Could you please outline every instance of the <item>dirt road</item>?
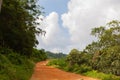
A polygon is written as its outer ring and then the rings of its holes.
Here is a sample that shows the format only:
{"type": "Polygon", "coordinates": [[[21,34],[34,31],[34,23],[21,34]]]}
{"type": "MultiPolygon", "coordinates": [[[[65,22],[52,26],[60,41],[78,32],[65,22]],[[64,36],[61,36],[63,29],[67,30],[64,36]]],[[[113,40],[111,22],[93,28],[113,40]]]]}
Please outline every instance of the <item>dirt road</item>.
{"type": "Polygon", "coordinates": [[[63,71],[59,69],[48,66],[46,66],[47,62],[48,61],[45,61],[37,63],[33,74],[30,80],[98,80],[93,78],[92,78],[84,76],[83,76],[76,74],[63,71]]]}

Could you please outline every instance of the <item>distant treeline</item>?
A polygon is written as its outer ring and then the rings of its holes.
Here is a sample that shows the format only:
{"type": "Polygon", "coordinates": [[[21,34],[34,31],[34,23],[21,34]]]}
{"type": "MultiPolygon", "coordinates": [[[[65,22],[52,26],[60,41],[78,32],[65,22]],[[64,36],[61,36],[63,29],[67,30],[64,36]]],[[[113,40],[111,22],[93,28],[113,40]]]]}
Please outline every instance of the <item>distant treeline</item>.
{"type": "Polygon", "coordinates": [[[64,58],[68,55],[67,54],[59,53],[55,53],[48,51],[46,51],[47,57],[51,59],[52,58],[64,58]]]}

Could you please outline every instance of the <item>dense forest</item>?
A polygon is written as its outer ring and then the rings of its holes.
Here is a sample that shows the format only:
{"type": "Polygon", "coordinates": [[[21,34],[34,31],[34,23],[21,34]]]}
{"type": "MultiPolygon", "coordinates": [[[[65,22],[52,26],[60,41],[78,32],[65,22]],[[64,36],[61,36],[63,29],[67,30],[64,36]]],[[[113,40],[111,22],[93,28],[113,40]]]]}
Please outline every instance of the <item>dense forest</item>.
{"type": "Polygon", "coordinates": [[[33,72],[33,68],[35,63],[39,61],[44,60],[47,58],[45,51],[41,49],[41,50],[36,49],[36,44],[37,46],[38,42],[36,38],[36,35],[42,34],[45,31],[42,31],[42,29],[35,27],[40,24],[36,22],[36,19],[38,19],[38,16],[42,14],[42,8],[38,5],[36,4],[37,0],[4,0],[1,7],[0,16],[0,80],[29,80],[33,72]]]}

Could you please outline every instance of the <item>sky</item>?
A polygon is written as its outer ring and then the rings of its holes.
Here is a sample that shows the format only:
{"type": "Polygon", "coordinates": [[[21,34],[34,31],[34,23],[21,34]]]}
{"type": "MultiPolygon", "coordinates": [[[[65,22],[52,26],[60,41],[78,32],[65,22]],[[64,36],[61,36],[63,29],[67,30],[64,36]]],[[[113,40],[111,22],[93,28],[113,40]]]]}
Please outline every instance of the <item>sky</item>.
{"type": "Polygon", "coordinates": [[[38,20],[41,24],[39,27],[46,31],[46,35],[37,37],[37,38],[39,41],[39,45],[37,46],[39,49],[44,48],[45,50],[55,52],[55,53],[60,52],[67,54],[73,49],[83,50],[87,45],[96,40],[95,37],[94,37],[90,35],[92,28],[103,26],[107,23],[113,20],[120,20],[120,8],[119,10],[120,4],[120,0],[39,0],[39,4],[46,9],[42,10],[45,12],[44,16],[40,16],[40,18],[43,18],[43,21],[39,20],[38,20]]]}

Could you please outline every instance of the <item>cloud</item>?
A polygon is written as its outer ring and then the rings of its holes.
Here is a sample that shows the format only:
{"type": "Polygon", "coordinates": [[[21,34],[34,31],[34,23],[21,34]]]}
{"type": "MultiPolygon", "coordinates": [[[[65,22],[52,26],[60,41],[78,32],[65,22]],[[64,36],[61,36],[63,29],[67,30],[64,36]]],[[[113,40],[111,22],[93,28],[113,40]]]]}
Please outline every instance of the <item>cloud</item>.
{"type": "Polygon", "coordinates": [[[52,12],[48,15],[45,17],[42,16],[42,18],[45,20],[41,23],[42,29],[43,29],[47,32],[45,36],[39,37],[38,38],[40,43],[38,46],[38,48],[43,48],[47,50],[49,50],[55,52],[63,52],[68,53],[72,48],[76,48],[81,50],[85,48],[85,46],[92,42],[95,38],[91,36],[90,35],[91,29],[95,27],[100,27],[98,26],[104,25],[108,22],[112,20],[120,20],[120,8],[119,10],[120,4],[120,0],[70,0],[68,3],[67,8],[68,6],[68,11],[65,13],[61,15],[61,13],[57,12],[52,12]],[[60,21],[62,20],[62,22],[60,21]],[[61,17],[61,20],[60,19],[61,17]]]}
{"type": "Polygon", "coordinates": [[[68,29],[71,36],[70,38],[72,42],[72,45],[76,48],[83,49],[87,44],[92,42],[94,38],[90,36],[91,29],[95,27],[100,27],[98,26],[104,25],[108,22],[114,19],[120,19],[119,17],[120,11],[119,9],[120,5],[118,4],[120,1],[118,0],[90,0],[92,1],[88,0],[70,0],[68,4],[68,12],[63,14],[62,17],[63,22],[63,26],[68,29]]]}
{"type": "Polygon", "coordinates": [[[44,17],[44,20],[42,24],[41,23],[42,28],[46,31],[46,35],[41,37],[41,39],[39,36],[39,40],[40,44],[39,43],[38,47],[41,47],[54,52],[58,52],[56,51],[60,52],[64,50],[67,44],[68,46],[69,42],[69,38],[66,38],[68,37],[63,34],[66,34],[63,29],[64,28],[61,28],[58,22],[59,22],[59,17],[57,13],[55,12],[53,12],[48,15],[49,16],[44,17]]]}

